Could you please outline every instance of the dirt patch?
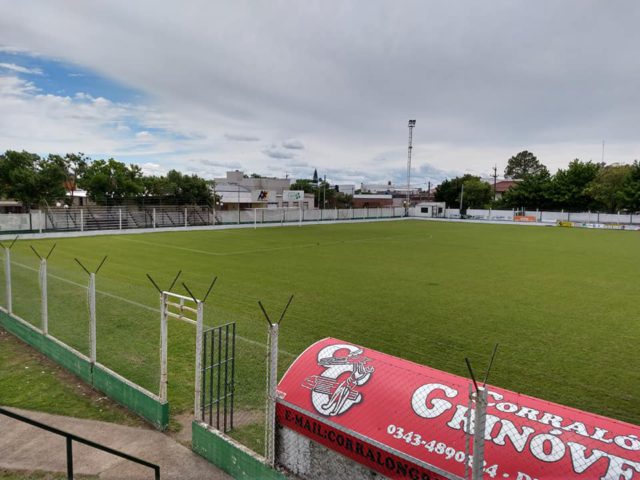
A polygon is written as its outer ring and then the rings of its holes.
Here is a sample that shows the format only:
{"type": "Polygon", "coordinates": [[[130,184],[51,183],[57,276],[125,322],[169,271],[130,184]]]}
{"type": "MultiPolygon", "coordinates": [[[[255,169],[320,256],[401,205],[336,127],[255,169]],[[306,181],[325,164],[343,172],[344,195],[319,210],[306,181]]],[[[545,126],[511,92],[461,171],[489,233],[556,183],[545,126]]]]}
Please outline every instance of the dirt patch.
{"type": "MultiPolygon", "coordinates": [[[[0,469],[0,480],[66,480],[67,478],[66,474],[54,473],[38,471],[10,470],[0,469]]],[[[74,478],[78,480],[89,480],[98,479],[97,476],[74,475],[74,478]]]]}

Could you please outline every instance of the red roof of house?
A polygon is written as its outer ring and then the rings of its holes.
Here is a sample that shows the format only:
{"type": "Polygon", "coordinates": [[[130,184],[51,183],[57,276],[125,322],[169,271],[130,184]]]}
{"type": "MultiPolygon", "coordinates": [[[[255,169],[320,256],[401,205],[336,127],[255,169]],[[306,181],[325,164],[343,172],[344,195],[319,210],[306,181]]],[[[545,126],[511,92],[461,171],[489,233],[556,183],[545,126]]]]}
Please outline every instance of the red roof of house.
{"type": "Polygon", "coordinates": [[[505,192],[514,186],[519,182],[515,180],[502,180],[495,183],[495,189],[496,193],[503,193],[505,192]]]}

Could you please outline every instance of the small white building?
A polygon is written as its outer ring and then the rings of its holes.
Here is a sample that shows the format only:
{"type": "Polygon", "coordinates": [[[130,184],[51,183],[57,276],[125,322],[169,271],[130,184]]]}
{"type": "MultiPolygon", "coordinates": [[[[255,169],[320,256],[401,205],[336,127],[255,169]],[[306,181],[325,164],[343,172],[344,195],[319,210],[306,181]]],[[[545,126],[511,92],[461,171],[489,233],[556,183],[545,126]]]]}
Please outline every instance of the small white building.
{"type": "Polygon", "coordinates": [[[443,217],[445,216],[445,210],[446,206],[445,202],[423,202],[417,204],[414,210],[416,216],[421,217],[428,217],[432,218],[443,217]]]}

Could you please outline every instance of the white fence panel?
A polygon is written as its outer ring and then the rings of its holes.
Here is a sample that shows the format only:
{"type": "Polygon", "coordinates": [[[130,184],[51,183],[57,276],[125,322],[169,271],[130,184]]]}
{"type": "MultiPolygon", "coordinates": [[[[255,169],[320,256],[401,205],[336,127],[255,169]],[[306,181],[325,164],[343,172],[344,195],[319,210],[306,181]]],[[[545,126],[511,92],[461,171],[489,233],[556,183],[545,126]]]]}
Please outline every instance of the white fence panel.
{"type": "Polygon", "coordinates": [[[342,209],[337,211],[337,219],[342,220],[348,220],[352,218],[353,213],[351,209],[342,209]]]}
{"type": "Polygon", "coordinates": [[[236,223],[238,222],[238,215],[237,211],[221,211],[217,213],[217,215],[223,224],[236,223]]]}
{"type": "Polygon", "coordinates": [[[479,209],[468,209],[467,212],[467,216],[480,219],[488,219],[490,211],[489,210],[479,209]]]}
{"type": "Polygon", "coordinates": [[[29,214],[16,214],[10,213],[8,214],[0,215],[0,230],[28,230],[30,227],[29,218],[29,214]]]}
{"type": "Polygon", "coordinates": [[[296,222],[300,220],[300,215],[301,213],[299,209],[286,209],[284,210],[285,214],[285,222],[296,222]]]}
{"type": "Polygon", "coordinates": [[[491,210],[490,220],[494,220],[511,221],[513,220],[514,212],[513,210],[491,210]]]}
{"type": "Polygon", "coordinates": [[[603,223],[615,223],[626,224],[630,223],[630,216],[621,214],[599,214],[599,221],[603,223]]]}
{"type": "Polygon", "coordinates": [[[586,212],[573,212],[569,214],[570,221],[577,222],[595,222],[596,218],[595,214],[591,215],[593,214],[586,212]]]}
{"type": "Polygon", "coordinates": [[[321,217],[321,211],[317,209],[313,209],[311,210],[305,210],[304,213],[304,220],[307,221],[319,221],[321,217]]]}
{"type": "Polygon", "coordinates": [[[542,211],[541,214],[542,222],[554,223],[558,221],[568,221],[568,212],[558,212],[546,211],[542,211]]]}

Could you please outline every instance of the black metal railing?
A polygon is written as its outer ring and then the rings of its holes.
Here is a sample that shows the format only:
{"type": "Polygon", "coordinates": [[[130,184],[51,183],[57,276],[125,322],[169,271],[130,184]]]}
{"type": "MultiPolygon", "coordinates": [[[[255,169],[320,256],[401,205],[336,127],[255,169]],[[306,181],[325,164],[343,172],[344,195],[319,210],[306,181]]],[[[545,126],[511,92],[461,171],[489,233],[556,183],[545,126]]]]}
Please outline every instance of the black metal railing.
{"type": "Polygon", "coordinates": [[[159,466],[136,457],[113,449],[84,438],[78,436],[58,429],[29,418],[0,407],[0,413],[14,419],[31,425],[66,438],[67,476],[69,480],[73,480],[73,441],[98,449],[150,468],[154,470],[156,480],[160,480],[160,468],[159,466]]]}
{"type": "Polygon", "coordinates": [[[200,416],[202,421],[225,433],[233,429],[235,386],[235,348],[236,324],[233,322],[203,331],[202,395],[200,416]]]}

